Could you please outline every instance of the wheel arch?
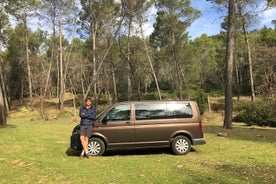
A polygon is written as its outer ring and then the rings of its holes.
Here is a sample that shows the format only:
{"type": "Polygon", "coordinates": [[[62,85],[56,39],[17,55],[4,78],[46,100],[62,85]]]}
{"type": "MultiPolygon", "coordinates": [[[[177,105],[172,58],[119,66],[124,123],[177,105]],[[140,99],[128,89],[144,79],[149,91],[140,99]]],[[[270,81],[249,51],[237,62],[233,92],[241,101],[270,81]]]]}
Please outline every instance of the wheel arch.
{"type": "Polygon", "coordinates": [[[184,136],[188,138],[190,141],[192,146],[194,144],[193,141],[192,135],[188,132],[184,131],[177,131],[179,132],[175,132],[171,137],[170,142],[170,146],[172,143],[175,138],[175,137],[180,136],[184,136]]]}
{"type": "Polygon", "coordinates": [[[89,139],[94,138],[98,138],[102,140],[105,146],[105,149],[107,149],[108,141],[107,140],[103,135],[99,134],[92,134],[89,138],[89,139]]]}

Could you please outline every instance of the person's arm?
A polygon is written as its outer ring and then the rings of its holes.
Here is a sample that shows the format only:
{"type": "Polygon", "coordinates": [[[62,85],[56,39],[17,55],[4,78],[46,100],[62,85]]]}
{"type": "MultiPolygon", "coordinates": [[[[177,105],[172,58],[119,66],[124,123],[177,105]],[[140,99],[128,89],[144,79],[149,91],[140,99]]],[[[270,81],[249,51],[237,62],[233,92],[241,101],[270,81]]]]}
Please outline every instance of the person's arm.
{"type": "Polygon", "coordinates": [[[80,110],[79,114],[80,118],[86,118],[90,115],[86,113],[86,110],[85,112],[83,108],[80,108],[80,110]]]}
{"type": "Polygon", "coordinates": [[[87,118],[90,119],[95,120],[96,116],[96,112],[95,108],[91,108],[93,109],[91,111],[90,110],[88,115],[87,113],[87,118]]]}

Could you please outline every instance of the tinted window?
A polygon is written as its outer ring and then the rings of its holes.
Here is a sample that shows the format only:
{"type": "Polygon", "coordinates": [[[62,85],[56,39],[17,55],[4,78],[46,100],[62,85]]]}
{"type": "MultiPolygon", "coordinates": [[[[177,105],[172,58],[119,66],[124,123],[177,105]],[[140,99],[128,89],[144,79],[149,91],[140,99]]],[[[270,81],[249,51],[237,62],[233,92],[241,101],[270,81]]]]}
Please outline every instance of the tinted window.
{"type": "Polygon", "coordinates": [[[171,103],[165,104],[167,103],[161,104],[136,104],[135,107],[135,112],[136,118],[137,120],[152,119],[158,119],[177,118],[191,118],[193,115],[192,110],[190,104],[176,103],[171,103]]]}
{"type": "Polygon", "coordinates": [[[162,119],[167,118],[166,109],[166,104],[136,104],[135,106],[135,110],[136,118],[137,120],[150,119],[162,119]]]}
{"type": "Polygon", "coordinates": [[[175,103],[171,104],[167,104],[167,111],[169,115],[169,118],[192,118],[193,116],[192,108],[191,108],[190,104],[182,104],[178,103],[175,103]]]}
{"type": "Polygon", "coordinates": [[[124,105],[119,105],[115,107],[112,109],[107,113],[105,118],[110,121],[115,121],[130,120],[130,105],[128,104],[124,105]]]}

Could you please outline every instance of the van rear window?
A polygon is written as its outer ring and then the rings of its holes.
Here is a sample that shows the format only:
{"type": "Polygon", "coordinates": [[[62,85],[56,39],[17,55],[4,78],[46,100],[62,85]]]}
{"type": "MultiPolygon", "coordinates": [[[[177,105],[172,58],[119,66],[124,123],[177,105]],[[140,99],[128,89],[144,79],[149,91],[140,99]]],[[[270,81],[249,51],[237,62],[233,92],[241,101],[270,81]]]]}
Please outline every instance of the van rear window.
{"type": "Polygon", "coordinates": [[[181,103],[166,103],[148,104],[144,104],[140,103],[142,104],[135,104],[135,114],[136,120],[155,119],[162,119],[181,118],[192,118],[193,116],[192,108],[191,108],[190,104],[186,103],[187,104],[181,103]]]}

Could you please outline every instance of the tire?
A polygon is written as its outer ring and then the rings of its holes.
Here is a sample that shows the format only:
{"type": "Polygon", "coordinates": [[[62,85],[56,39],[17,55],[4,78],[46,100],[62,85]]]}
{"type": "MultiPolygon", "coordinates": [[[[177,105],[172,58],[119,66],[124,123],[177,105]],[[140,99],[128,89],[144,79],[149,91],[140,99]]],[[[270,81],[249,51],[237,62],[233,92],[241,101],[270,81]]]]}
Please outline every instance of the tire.
{"type": "Polygon", "coordinates": [[[88,147],[88,151],[90,155],[95,156],[99,156],[103,155],[103,154],[105,151],[105,145],[103,141],[99,138],[95,138],[97,137],[89,139],[88,147]]]}
{"type": "Polygon", "coordinates": [[[189,151],[190,153],[191,147],[191,141],[185,136],[176,136],[172,142],[172,151],[177,155],[186,155],[189,151]]]}

